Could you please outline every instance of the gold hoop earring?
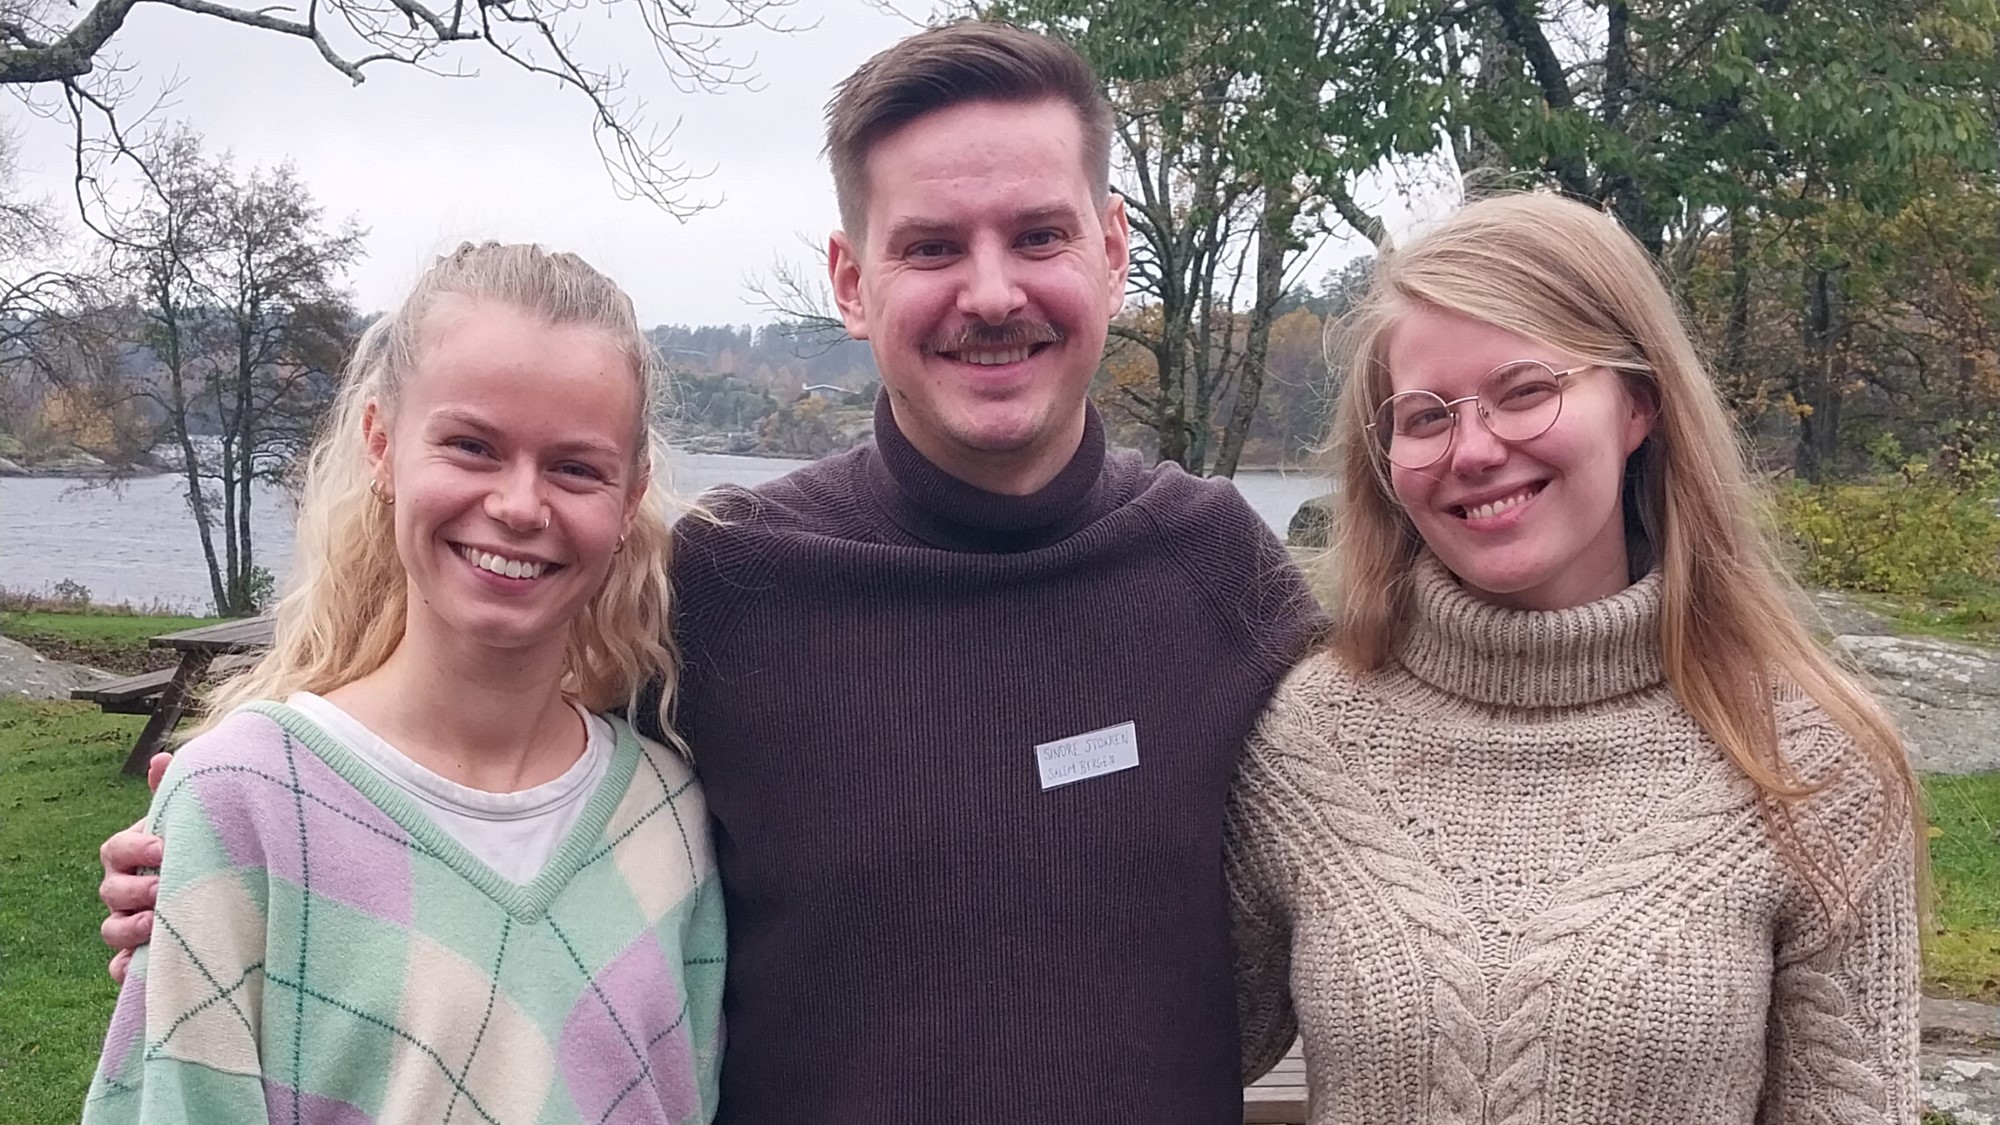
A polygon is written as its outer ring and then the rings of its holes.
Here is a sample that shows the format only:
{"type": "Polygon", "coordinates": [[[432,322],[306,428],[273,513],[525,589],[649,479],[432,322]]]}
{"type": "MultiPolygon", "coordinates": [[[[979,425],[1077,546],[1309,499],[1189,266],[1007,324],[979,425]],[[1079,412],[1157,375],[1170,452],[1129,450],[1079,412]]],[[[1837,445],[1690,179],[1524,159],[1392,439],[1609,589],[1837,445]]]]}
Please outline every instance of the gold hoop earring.
{"type": "Polygon", "coordinates": [[[369,490],[376,500],[385,506],[393,506],[395,499],[393,494],[386,494],[381,486],[381,481],[377,478],[370,478],[369,490]]]}

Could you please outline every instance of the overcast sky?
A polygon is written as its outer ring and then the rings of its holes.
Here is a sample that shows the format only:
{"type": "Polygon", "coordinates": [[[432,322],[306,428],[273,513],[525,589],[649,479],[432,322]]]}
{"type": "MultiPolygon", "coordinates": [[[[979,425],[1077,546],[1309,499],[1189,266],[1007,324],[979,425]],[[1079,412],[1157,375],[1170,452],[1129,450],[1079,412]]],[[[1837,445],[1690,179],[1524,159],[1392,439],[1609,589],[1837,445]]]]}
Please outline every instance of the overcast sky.
{"type": "MultiPolygon", "coordinates": [[[[837,223],[829,175],[819,155],[823,107],[833,85],[869,56],[915,29],[913,24],[862,0],[797,0],[785,18],[810,27],[791,34],[732,32],[728,41],[739,56],[753,61],[758,87],[713,94],[682,94],[637,43],[637,28],[592,6],[584,47],[624,53],[631,66],[629,93],[648,102],[648,118],[664,127],[680,119],[674,153],[691,167],[714,172],[691,192],[717,204],[683,223],[647,202],[618,199],[593,143],[586,99],[476,49],[457,55],[480,76],[454,80],[380,64],[358,88],[324,63],[310,44],[162,7],[139,4],[111,46],[150,92],[177,76],[180,84],[168,113],[204,133],[213,151],[233,151],[240,170],[290,159],[331,220],[352,216],[369,231],[367,257],[349,275],[360,308],[374,311],[395,300],[431,257],[468,238],[532,241],[578,252],[626,285],[645,323],[761,323],[771,318],[754,306],[744,286],[779,257],[809,267],[813,258],[801,235],[818,245],[837,223]]],[[[21,142],[24,187],[69,203],[67,132],[8,103],[0,112],[21,142]]],[[[1305,276],[1313,278],[1357,249],[1335,246],[1322,253],[1305,276]]]]}

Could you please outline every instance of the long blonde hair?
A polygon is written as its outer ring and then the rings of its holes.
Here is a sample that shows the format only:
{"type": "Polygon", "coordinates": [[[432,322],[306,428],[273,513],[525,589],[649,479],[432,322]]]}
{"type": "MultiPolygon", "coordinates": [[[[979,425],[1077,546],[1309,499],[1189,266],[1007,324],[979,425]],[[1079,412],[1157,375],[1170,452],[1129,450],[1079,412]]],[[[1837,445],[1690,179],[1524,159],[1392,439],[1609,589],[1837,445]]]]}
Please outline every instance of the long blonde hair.
{"type": "Polygon", "coordinates": [[[678,667],[668,632],[670,537],[663,443],[653,425],[661,378],[654,350],[640,330],[631,301],[615,283],[572,253],[552,253],[535,245],[463,244],[428,269],[399,307],[367,327],[358,344],[317,442],[305,462],[290,580],[276,608],[274,645],[256,665],[216,687],[208,696],[204,731],[243,702],[283,698],[294,691],[326,692],[378,669],[400,643],[406,623],[406,573],[395,550],[392,510],[371,492],[372,476],[361,421],[370,403],[389,417],[424,350],[426,325],[441,300],[492,302],[552,325],[597,329],[628,358],[643,390],[634,455],[646,489],[604,585],[571,623],[562,681],[563,692],[594,712],[622,704],[635,709],[648,679],[660,680],[659,720],[664,731],[678,667]]]}
{"type": "MultiPolygon", "coordinates": [[[[1411,570],[1423,541],[1391,493],[1364,425],[1392,389],[1385,355],[1391,332],[1405,310],[1424,306],[1481,321],[1592,364],[1621,371],[1636,394],[1650,395],[1659,411],[1652,433],[1626,463],[1623,515],[1635,566],[1664,571],[1660,637],[1667,682],[1696,722],[1759,789],[1775,845],[1806,877],[1823,903],[1847,895],[1840,861],[1875,859],[1808,854],[1790,814],[1796,800],[1813,791],[1779,752],[1772,677],[1791,682],[1822,707],[1861,749],[1888,798],[1917,816],[1918,789],[1901,740],[1873,696],[1816,644],[1795,609],[1801,598],[1766,534],[1749,468],[1726,409],[1653,260],[1609,215],[1550,194],[1512,194],[1473,202],[1417,240],[1378,259],[1371,290],[1344,328],[1347,372],[1333,416],[1332,450],[1340,489],[1324,579],[1335,620],[1327,645],[1350,667],[1372,671],[1388,662],[1409,607],[1411,570]]],[[[1921,834],[1911,842],[1923,871],[1921,834]]]]}

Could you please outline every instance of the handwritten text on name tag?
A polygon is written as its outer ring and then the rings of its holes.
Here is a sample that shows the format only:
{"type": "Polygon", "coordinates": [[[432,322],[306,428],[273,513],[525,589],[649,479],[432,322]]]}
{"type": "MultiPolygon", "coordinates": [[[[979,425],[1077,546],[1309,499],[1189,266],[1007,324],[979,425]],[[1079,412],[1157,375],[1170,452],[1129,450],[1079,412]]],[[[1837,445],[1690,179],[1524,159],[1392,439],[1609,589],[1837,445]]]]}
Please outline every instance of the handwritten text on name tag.
{"type": "Polygon", "coordinates": [[[1128,722],[1035,746],[1042,789],[1046,790],[1135,767],[1139,764],[1135,722],[1128,722]]]}

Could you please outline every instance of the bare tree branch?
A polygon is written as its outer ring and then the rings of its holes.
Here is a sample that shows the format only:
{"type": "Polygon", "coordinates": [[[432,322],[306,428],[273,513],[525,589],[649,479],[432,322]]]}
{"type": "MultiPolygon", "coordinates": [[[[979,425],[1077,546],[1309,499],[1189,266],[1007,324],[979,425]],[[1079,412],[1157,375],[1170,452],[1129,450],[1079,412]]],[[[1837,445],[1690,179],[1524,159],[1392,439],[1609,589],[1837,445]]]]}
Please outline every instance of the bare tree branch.
{"type": "Polygon", "coordinates": [[[42,42],[26,27],[12,20],[0,29],[0,35],[14,44],[0,49],[0,84],[10,85],[53,82],[80,77],[91,72],[95,56],[121,27],[138,0],[100,0],[58,40],[42,42]]]}
{"type": "Polygon", "coordinates": [[[1379,217],[1360,207],[1346,188],[1340,185],[1329,185],[1325,193],[1328,201],[1343,220],[1354,230],[1370,240],[1380,252],[1391,248],[1391,236],[1379,217]]]}
{"type": "Polygon", "coordinates": [[[576,38],[586,12],[606,10],[631,12],[643,24],[665,77],[686,94],[754,86],[753,59],[725,52],[725,40],[734,32],[753,29],[781,32],[800,30],[784,18],[793,0],[476,0],[439,9],[421,0],[307,0],[305,7],[232,3],[227,0],[100,0],[81,14],[51,5],[49,14],[11,4],[0,22],[0,84],[20,93],[44,86],[55,89],[77,132],[79,206],[102,201],[100,189],[90,182],[94,171],[135,158],[139,141],[117,123],[117,109],[132,90],[115,78],[119,64],[105,53],[108,43],[137,3],[151,4],[310,43],[325,64],[358,85],[376,66],[400,66],[465,77],[462,61],[482,50],[529,74],[549,77],[587,100],[595,140],[618,193],[644,199],[683,219],[716,202],[696,197],[695,188],[705,175],[669,157],[676,128],[649,125],[645,105],[623,95],[628,76],[622,67],[590,64],[576,38]],[[447,57],[461,65],[438,66],[447,57]]]}
{"type": "Polygon", "coordinates": [[[824,280],[824,252],[815,248],[820,257],[818,272],[808,273],[784,259],[775,259],[764,277],[746,279],[745,286],[752,303],[777,318],[779,329],[795,343],[797,354],[808,357],[820,355],[850,338],[824,280]]]}

